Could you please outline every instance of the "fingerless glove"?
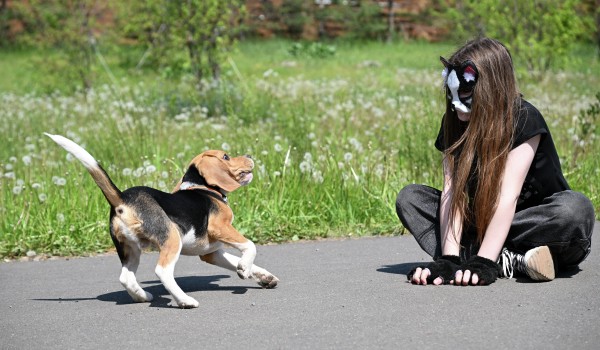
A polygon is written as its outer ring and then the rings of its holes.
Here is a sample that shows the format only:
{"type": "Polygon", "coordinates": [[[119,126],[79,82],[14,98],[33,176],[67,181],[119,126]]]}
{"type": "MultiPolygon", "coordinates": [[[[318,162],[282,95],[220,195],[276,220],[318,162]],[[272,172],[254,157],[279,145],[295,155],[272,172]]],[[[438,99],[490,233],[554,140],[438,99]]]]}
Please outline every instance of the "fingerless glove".
{"type": "Polygon", "coordinates": [[[498,277],[499,273],[499,265],[495,262],[486,258],[475,255],[462,265],[460,268],[463,272],[469,270],[473,274],[477,274],[481,284],[488,285],[495,282],[498,277]]]}
{"type": "Polygon", "coordinates": [[[420,266],[413,269],[407,274],[407,279],[411,280],[417,268],[425,269],[426,267],[431,273],[426,279],[427,283],[432,283],[438,277],[442,278],[444,284],[448,284],[452,280],[454,280],[456,271],[460,269],[461,260],[459,256],[449,255],[443,255],[443,256],[436,258],[431,262],[425,266],[420,266]]]}

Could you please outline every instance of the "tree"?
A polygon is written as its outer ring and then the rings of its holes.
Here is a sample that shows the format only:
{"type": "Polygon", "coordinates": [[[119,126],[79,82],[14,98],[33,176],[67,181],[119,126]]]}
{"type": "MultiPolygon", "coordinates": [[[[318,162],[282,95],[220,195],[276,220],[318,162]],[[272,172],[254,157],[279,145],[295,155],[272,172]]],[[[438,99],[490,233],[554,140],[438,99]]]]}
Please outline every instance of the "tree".
{"type": "Polygon", "coordinates": [[[564,65],[568,60],[573,44],[584,34],[585,22],[577,11],[580,0],[533,0],[529,1],[515,0],[457,0],[454,6],[448,10],[449,19],[453,25],[453,32],[458,38],[463,39],[477,35],[483,35],[495,38],[503,42],[511,51],[514,55],[522,59],[530,73],[546,71],[554,65],[564,65]]]}
{"type": "Polygon", "coordinates": [[[152,57],[151,62],[175,71],[188,70],[192,72],[199,87],[203,86],[208,78],[218,81],[220,77],[221,64],[226,54],[234,44],[237,33],[237,28],[244,13],[243,0],[196,0],[174,1],[150,0],[141,1],[124,2],[122,9],[122,27],[126,34],[146,44],[148,48],[147,54],[152,57]],[[180,54],[185,51],[185,55],[180,54]]]}
{"type": "Polygon", "coordinates": [[[61,74],[61,79],[68,84],[78,80],[85,92],[92,87],[94,76],[94,57],[97,46],[97,40],[95,32],[100,32],[96,25],[96,20],[105,9],[94,0],[29,0],[29,2],[15,3],[15,10],[23,20],[26,31],[24,42],[55,49],[57,55],[50,58],[46,58],[42,67],[48,70],[48,74],[61,74]]]}

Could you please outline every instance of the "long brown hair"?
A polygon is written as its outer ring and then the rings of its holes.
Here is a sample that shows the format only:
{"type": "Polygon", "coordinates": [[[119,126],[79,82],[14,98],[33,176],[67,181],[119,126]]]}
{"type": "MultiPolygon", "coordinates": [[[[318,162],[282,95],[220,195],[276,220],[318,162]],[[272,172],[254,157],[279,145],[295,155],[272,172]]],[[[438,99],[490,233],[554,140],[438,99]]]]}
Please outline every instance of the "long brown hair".
{"type": "Polygon", "coordinates": [[[468,59],[475,63],[479,74],[474,90],[469,122],[466,125],[460,121],[449,100],[447,102],[444,123],[445,158],[450,170],[453,195],[450,205],[450,222],[454,222],[454,217],[459,214],[463,219],[463,228],[470,225],[476,229],[478,242],[481,242],[497,206],[502,177],[512,142],[514,125],[513,121],[515,113],[520,104],[520,94],[517,87],[512,60],[509,52],[504,45],[495,40],[487,38],[479,38],[469,42],[450,57],[449,62],[454,65],[459,64],[468,59]]]}

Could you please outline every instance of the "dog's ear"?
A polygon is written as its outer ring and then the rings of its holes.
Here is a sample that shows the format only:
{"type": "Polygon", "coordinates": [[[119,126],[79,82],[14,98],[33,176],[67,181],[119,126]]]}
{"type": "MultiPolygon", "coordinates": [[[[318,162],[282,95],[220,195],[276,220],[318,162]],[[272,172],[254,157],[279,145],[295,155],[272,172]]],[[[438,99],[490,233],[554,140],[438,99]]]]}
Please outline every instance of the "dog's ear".
{"type": "Polygon", "coordinates": [[[199,174],[204,178],[208,185],[220,188],[229,193],[241,187],[240,183],[236,180],[235,175],[226,164],[224,160],[213,156],[204,156],[197,164],[199,174]]]}

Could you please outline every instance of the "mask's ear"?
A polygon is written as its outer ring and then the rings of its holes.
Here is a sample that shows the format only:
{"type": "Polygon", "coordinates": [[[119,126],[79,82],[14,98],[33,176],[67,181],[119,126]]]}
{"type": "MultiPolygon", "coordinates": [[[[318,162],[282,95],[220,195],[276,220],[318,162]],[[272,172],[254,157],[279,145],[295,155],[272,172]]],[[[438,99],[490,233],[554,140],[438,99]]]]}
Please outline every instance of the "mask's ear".
{"type": "Polygon", "coordinates": [[[451,65],[450,64],[444,57],[440,56],[440,60],[443,64],[445,68],[447,68],[451,65]]]}
{"type": "Polygon", "coordinates": [[[221,188],[228,193],[237,189],[241,186],[235,178],[234,174],[231,173],[226,165],[218,158],[210,156],[206,156],[202,158],[198,164],[198,171],[205,179],[208,185],[221,188]]]}
{"type": "Polygon", "coordinates": [[[442,72],[442,78],[444,79],[444,83],[449,73],[449,67],[451,66],[448,61],[444,58],[440,56],[440,61],[443,63],[444,67],[443,71],[442,72]]]}

